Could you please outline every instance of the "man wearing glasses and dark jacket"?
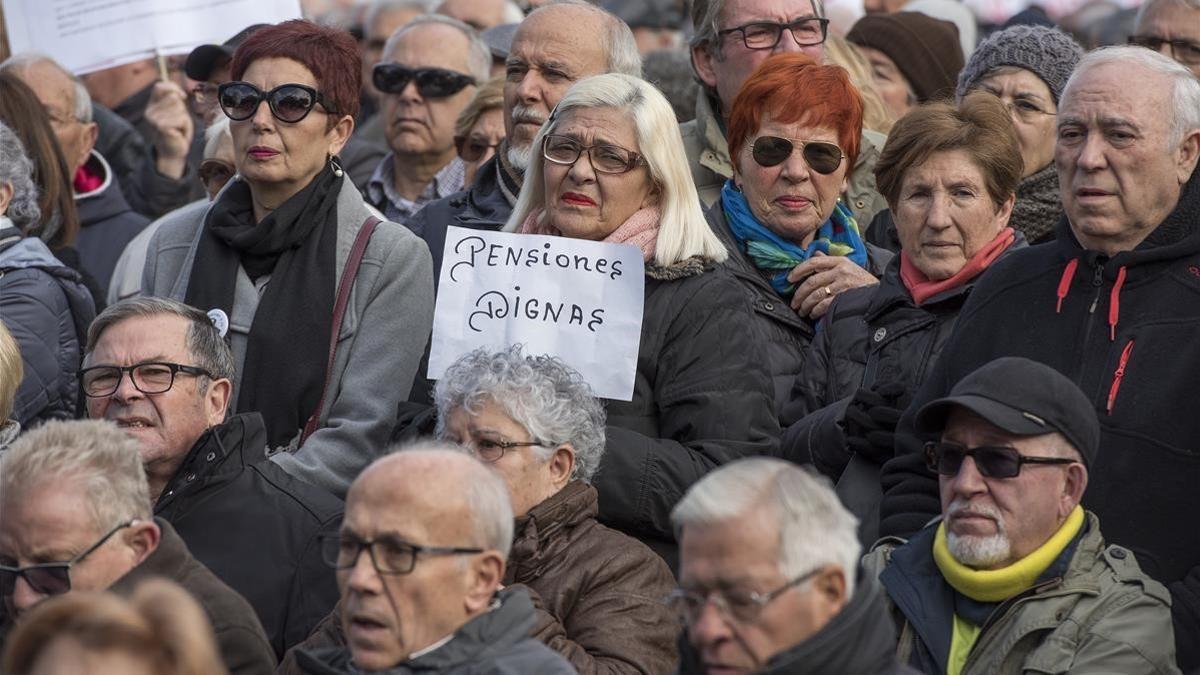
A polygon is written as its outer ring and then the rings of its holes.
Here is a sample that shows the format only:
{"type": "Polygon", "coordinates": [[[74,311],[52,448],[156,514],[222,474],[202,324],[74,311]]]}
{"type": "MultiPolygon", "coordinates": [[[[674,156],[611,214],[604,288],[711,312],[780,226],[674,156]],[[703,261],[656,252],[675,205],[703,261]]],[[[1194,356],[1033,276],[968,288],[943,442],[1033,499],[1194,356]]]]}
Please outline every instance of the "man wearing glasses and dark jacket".
{"type": "Polygon", "coordinates": [[[1103,672],[1129,675],[1177,673],[1169,595],[1165,587],[1144,574],[1130,550],[1104,542],[1098,517],[1079,506],[1100,446],[1100,424],[1089,400],[1072,381],[1049,366],[1019,357],[1004,357],[987,364],[963,378],[946,397],[929,402],[915,414],[917,432],[940,439],[926,443],[925,452],[931,470],[938,474],[942,516],[920,530],[905,545],[882,544],[865,559],[865,567],[880,578],[900,631],[899,654],[904,661],[923,672],[962,675],[1007,672],[1103,672]]]}
{"type": "Polygon", "coordinates": [[[152,517],[147,481],[137,442],[110,423],[94,421],[51,422],[20,437],[0,459],[0,602],[0,641],[7,633],[12,620],[19,621],[24,613],[48,597],[74,591],[111,591],[128,595],[144,578],[163,577],[179,584],[199,602],[213,628],[221,658],[231,675],[270,675],[276,662],[262,627],[249,604],[197,561],[169,522],[152,517]]]}

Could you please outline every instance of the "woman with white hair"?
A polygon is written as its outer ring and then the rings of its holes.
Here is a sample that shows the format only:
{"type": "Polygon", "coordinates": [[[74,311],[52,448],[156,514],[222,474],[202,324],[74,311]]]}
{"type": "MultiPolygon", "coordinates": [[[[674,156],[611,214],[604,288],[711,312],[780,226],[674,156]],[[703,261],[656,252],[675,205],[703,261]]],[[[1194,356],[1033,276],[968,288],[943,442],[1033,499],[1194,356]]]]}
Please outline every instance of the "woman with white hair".
{"type": "Polygon", "coordinates": [[[76,416],[78,396],[76,371],[80,363],[84,332],[95,315],[95,305],[79,274],[57,259],[44,242],[34,236],[26,237],[23,233],[34,228],[41,215],[32,164],[15,132],[0,121],[0,317],[20,347],[24,376],[17,390],[11,417],[24,427],[52,419],[69,419],[76,416]]]}
{"type": "Polygon", "coordinates": [[[502,476],[509,490],[517,526],[503,584],[523,583],[536,598],[538,622],[532,634],[563,655],[581,673],[667,673],[675,666],[677,623],[663,602],[675,581],[665,562],[644,544],[597,522],[598,498],[592,482],[605,451],[605,412],[580,375],[555,357],[524,355],[519,345],[504,351],[475,350],[449,367],[435,388],[438,438],[462,445],[502,476]]]}
{"type": "Polygon", "coordinates": [[[537,134],[527,176],[505,231],[560,236],[638,246],[645,262],[645,301],[632,401],[607,401],[607,448],[596,482],[603,522],[642,539],[672,563],[676,549],[668,518],[671,509],[690,485],[711,469],[737,457],[774,452],[779,431],[773,411],[771,383],[760,346],[744,327],[752,320],[740,286],[721,264],[727,256],[724,246],[706,225],[689,171],[680,134],[670,105],[653,86],[638,78],[612,73],[581,80],[568,91],[537,134]]]}

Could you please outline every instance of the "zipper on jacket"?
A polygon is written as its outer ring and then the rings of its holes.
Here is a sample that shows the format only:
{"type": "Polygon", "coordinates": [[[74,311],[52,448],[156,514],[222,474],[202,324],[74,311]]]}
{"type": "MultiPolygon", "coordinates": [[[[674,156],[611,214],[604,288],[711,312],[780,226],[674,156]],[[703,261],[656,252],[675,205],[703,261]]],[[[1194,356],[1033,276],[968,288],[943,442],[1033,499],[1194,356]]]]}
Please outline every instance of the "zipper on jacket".
{"type": "Polygon", "coordinates": [[[1108,396],[1106,410],[1108,415],[1112,414],[1117,396],[1134,346],[1134,340],[1132,337],[1124,347],[1120,356],[1118,364],[1114,374],[1108,396]]]}
{"type": "Polygon", "coordinates": [[[1095,268],[1092,284],[1096,291],[1095,295],[1089,309],[1089,314],[1094,313],[1097,308],[1099,300],[1101,296],[1101,288],[1103,284],[1103,264],[1097,264],[1095,268]]]}

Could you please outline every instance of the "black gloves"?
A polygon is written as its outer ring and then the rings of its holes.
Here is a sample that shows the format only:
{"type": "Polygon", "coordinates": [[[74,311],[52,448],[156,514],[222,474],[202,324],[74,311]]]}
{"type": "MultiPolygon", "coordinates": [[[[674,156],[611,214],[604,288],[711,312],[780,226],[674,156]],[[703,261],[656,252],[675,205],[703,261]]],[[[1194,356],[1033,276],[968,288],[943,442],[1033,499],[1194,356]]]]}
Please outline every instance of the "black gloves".
{"type": "Polygon", "coordinates": [[[900,382],[889,382],[870,389],[859,389],[851,399],[840,422],[844,429],[848,451],[861,455],[880,465],[894,456],[894,433],[900,418],[911,402],[911,393],[900,382]]]}

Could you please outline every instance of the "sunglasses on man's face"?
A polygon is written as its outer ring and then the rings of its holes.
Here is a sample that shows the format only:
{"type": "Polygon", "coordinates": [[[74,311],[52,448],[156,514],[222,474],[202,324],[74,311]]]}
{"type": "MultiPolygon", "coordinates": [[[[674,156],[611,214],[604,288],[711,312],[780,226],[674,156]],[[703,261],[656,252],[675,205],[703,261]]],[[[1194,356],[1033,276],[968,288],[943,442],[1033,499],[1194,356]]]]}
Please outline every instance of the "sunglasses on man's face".
{"type": "Polygon", "coordinates": [[[1006,446],[982,446],[970,448],[954,443],[946,442],[930,442],[925,445],[926,460],[929,469],[941,475],[951,477],[958,475],[966,458],[971,456],[979,473],[986,478],[1013,478],[1019,475],[1024,464],[1043,465],[1063,465],[1077,463],[1077,459],[1031,456],[1021,455],[1017,449],[1006,446]]]}
{"type": "Polygon", "coordinates": [[[773,136],[761,136],[755,139],[751,148],[752,156],[756,163],[763,167],[774,167],[786,161],[794,152],[796,145],[800,145],[803,158],[810,168],[818,173],[825,175],[834,173],[841,164],[844,154],[838,146],[832,143],[817,141],[802,141],[773,136]]]}
{"type": "Polygon", "coordinates": [[[392,94],[400,94],[410,82],[414,82],[418,93],[424,98],[442,98],[454,95],[467,86],[476,84],[475,78],[465,74],[438,68],[425,68],[411,69],[395,63],[380,63],[373,68],[372,75],[373,84],[381,92],[392,94]]]}
{"type": "Polygon", "coordinates": [[[225,115],[232,121],[240,121],[253,118],[264,99],[268,104],[272,115],[280,121],[287,123],[296,123],[304,119],[318,103],[330,114],[335,114],[319,92],[313,87],[294,83],[281,85],[265,92],[252,84],[240,81],[222,83],[218,89],[218,102],[225,115]]]}
{"type": "Polygon", "coordinates": [[[71,590],[71,582],[69,574],[71,567],[81,562],[105,543],[117,532],[136,523],[136,519],[119,524],[110,530],[94,544],[70,560],[62,562],[43,563],[20,567],[13,567],[0,564],[0,597],[7,598],[14,594],[17,577],[23,577],[32,590],[40,595],[51,596],[64,594],[71,590]]]}

